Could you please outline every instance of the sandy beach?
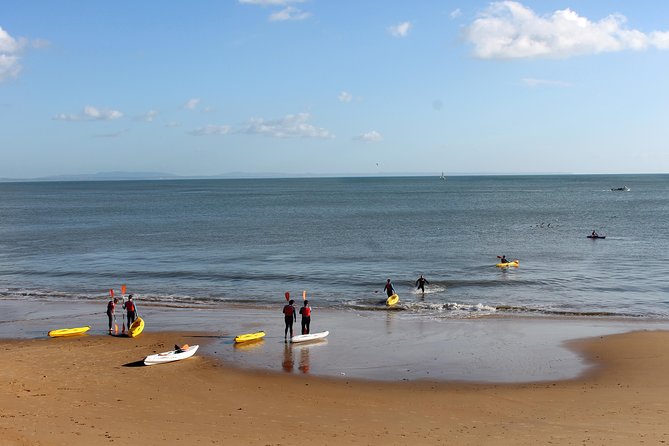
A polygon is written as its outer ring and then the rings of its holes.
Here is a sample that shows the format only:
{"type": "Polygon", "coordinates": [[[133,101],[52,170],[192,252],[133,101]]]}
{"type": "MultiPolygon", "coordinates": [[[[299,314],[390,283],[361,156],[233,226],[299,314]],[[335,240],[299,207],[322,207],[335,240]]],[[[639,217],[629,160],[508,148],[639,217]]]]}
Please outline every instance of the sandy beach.
{"type": "Polygon", "coordinates": [[[132,340],[103,336],[1,341],[2,359],[0,367],[0,443],[4,445],[177,444],[456,444],[621,444],[666,444],[669,440],[668,410],[669,333],[664,331],[643,331],[575,341],[569,346],[597,365],[585,376],[571,380],[526,384],[485,384],[437,382],[376,382],[361,380],[317,378],[305,375],[257,372],[231,367],[202,354],[178,363],[150,367],[138,366],[146,354],[169,350],[174,343],[205,344],[216,339],[211,334],[174,332],[148,333],[132,340]]]}

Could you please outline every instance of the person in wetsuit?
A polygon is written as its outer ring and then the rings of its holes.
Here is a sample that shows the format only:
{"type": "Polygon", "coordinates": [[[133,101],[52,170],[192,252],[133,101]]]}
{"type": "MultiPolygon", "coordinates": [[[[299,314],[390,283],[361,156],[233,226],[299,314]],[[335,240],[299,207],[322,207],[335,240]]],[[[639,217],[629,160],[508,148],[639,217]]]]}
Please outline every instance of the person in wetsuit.
{"type": "Polygon", "coordinates": [[[388,297],[393,296],[391,295],[395,294],[395,291],[390,279],[387,279],[387,281],[385,285],[384,290],[387,294],[388,297]]]}
{"type": "Polygon", "coordinates": [[[109,323],[109,334],[112,334],[113,320],[114,322],[115,314],[115,307],[118,302],[118,298],[112,298],[108,303],[106,313],[108,317],[109,323]]]}
{"type": "Polygon", "coordinates": [[[127,317],[128,327],[130,327],[135,320],[137,315],[136,308],[136,307],[133,301],[133,294],[129,295],[128,300],[123,304],[123,308],[126,309],[127,313],[127,317]]]}
{"type": "Polygon", "coordinates": [[[420,289],[424,294],[425,290],[424,288],[425,284],[429,284],[429,282],[424,278],[422,274],[421,274],[419,278],[417,279],[416,284],[417,289],[420,289]]]}
{"type": "Polygon", "coordinates": [[[500,262],[499,263],[503,264],[507,263],[511,263],[506,258],[504,254],[501,258],[500,262]]]}
{"type": "Polygon", "coordinates": [[[283,311],[285,323],[285,330],[284,337],[286,338],[288,332],[290,332],[290,337],[293,338],[293,322],[296,322],[296,313],[295,309],[293,305],[295,301],[291,299],[283,308],[283,311]]]}
{"type": "Polygon", "coordinates": [[[309,334],[310,330],[311,308],[308,303],[308,300],[304,300],[304,304],[299,311],[301,315],[301,329],[302,327],[301,334],[309,334]]]}

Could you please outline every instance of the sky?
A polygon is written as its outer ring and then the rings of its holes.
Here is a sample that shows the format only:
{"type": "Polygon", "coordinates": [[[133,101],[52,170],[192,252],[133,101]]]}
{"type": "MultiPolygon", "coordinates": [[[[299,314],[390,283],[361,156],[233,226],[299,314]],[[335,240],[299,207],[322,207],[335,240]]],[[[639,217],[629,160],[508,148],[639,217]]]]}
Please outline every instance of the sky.
{"type": "Polygon", "coordinates": [[[638,0],[505,1],[241,0],[148,1],[0,0],[0,179],[103,172],[162,172],[191,177],[239,173],[254,175],[350,175],[533,173],[669,173],[669,2],[638,0]]]}

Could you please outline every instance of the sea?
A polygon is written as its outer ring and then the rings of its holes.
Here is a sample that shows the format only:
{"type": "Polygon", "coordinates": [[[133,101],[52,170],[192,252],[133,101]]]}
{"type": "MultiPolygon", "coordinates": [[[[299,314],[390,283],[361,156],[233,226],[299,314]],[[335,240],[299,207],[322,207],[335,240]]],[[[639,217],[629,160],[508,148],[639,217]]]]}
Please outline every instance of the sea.
{"type": "Polygon", "coordinates": [[[106,301],[111,288],[119,296],[123,284],[140,305],[201,308],[236,306],[267,309],[283,305],[286,291],[299,303],[305,294],[315,308],[360,313],[386,310],[384,284],[390,278],[401,300],[392,310],[401,318],[422,319],[514,318],[527,317],[669,320],[669,175],[534,175],[526,176],[484,176],[329,178],[44,182],[0,182],[0,299],[48,302],[106,301]],[[500,255],[519,260],[519,267],[496,268],[500,255]],[[415,282],[422,273],[429,282],[423,294],[416,289],[415,282]],[[607,238],[593,240],[586,237],[594,230],[607,238]]]}

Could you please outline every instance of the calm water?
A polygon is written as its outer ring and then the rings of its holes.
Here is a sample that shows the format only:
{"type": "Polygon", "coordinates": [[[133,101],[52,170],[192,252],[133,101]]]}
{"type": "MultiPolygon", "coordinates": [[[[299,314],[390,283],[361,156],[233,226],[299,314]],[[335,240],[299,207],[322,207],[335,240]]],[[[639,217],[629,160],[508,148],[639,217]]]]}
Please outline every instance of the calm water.
{"type": "Polygon", "coordinates": [[[669,285],[666,278],[669,259],[669,175],[599,176],[550,176],[418,178],[384,178],[12,183],[0,183],[0,299],[104,299],[109,287],[118,290],[122,283],[139,296],[139,303],[190,305],[236,302],[263,307],[282,305],[284,292],[289,290],[298,301],[306,289],[314,306],[359,311],[382,310],[384,280],[391,278],[401,298],[401,317],[462,318],[488,315],[617,316],[669,319],[669,285]],[[498,254],[520,259],[520,269],[501,270],[494,266],[498,254]],[[415,293],[413,284],[421,272],[430,281],[425,296],[415,293]],[[594,229],[608,237],[604,240],[590,240],[585,237],[594,229]],[[610,191],[625,184],[632,189],[627,192],[610,191]]]}

